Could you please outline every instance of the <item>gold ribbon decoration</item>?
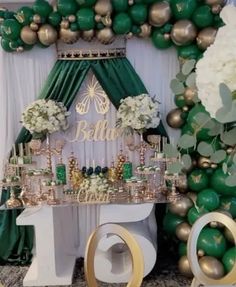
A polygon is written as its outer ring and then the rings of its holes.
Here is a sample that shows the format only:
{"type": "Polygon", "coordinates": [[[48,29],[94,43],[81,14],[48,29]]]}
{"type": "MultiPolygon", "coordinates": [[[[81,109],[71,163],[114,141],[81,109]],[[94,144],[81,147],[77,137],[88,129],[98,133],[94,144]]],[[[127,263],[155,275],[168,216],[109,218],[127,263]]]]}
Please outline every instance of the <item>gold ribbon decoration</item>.
{"type": "Polygon", "coordinates": [[[187,254],[191,269],[195,277],[192,282],[191,287],[198,287],[199,285],[203,286],[207,285],[208,286],[214,285],[215,286],[233,286],[236,282],[236,263],[231,271],[227,275],[222,278],[218,279],[213,279],[207,276],[202,270],[199,264],[197,254],[197,243],[199,235],[202,230],[208,223],[213,222],[219,222],[226,226],[231,232],[233,236],[234,242],[236,244],[236,224],[233,219],[226,215],[218,212],[210,212],[200,217],[194,224],[191,230],[188,241],[187,248],[187,254]]]}
{"type": "Polygon", "coordinates": [[[98,287],[97,282],[95,276],[94,264],[94,260],[96,249],[101,238],[108,234],[112,234],[116,235],[122,239],[127,246],[130,251],[131,255],[132,263],[133,270],[132,275],[126,287],[140,287],[142,283],[144,272],[144,261],[142,252],[137,242],[130,232],[122,226],[115,224],[110,223],[104,224],[99,226],[90,236],[86,246],[84,266],[85,272],[85,276],[87,283],[88,287],[98,287]]]}

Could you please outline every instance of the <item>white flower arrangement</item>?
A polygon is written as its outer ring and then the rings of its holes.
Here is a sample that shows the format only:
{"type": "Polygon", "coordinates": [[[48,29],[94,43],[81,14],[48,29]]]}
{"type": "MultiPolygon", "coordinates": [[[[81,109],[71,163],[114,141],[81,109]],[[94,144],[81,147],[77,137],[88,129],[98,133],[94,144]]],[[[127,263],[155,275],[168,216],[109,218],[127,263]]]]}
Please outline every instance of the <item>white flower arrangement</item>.
{"type": "Polygon", "coordinates": [[[148,94],[143,94],[133,97],[130,96],[122,100],[117,113],[117,127],[124,129],[127,132],[133,132],[134,129],[139,132],[143,132],[145,130],[150,128],[154,128],[158,126],[160,121],[159,114],[159,106],[158,102],[153,100],[148,94]]]}
{"type": "Polygon", "coordinates": [[[67,110],[63,103],[56,102],[52,100],[46,100],[42,99],[34,102],[29,105],[22,114],[22,123],[25,128],[33,135],[37,134],[41,135],[58,131],[62,129],[63,130],[67,129],[68,125],[67,121],[67,117],[70,113],[67,110]]]}
{"type": "Polygon", "coordinates": [[[222,83],[226,84],[231,91],[232,92],[236,91],[236,76],[235,78],[236,65],[236,7],[228,5],[223,8],[220,15],[226,25],[219,29],[214,43],[205,51],[203,58],[199,60],[196,66],[196,81],[198,92],[198,97],[212,117],[215,118],[218,110],[223,107],[222,99],[221,99],[219,91],[219,85],[222,83]]]}

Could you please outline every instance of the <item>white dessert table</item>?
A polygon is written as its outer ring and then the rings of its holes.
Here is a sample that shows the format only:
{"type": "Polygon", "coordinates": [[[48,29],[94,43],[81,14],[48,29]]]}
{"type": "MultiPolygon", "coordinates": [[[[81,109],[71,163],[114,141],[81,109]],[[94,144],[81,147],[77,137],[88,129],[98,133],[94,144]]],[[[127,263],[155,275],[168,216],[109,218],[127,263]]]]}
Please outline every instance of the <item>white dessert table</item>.
{"type": "MultiPolygon", "coordinates": [[[[75,209],[79,209],[84,207],[79,205],[75,206],[52,206],[44,205],[44,206],[28,208],[23,211],[17,218],[17,225],[33,225],[35,230],[35,242],[32,263],[23,281],[23,286],[38,286],[71,285],[75,263],[78,253],[79,243],[87,240],[87,238],[83,239],[84,233],[82,229],[77,235],[79,229],[75,226],[76,220],[80,221],[80,217],[75,220],[75,209]]],[[[108,204],[99,206],[98,218],[96,218],[97,225],[107,223],[116,223],[122,225],[131,232],[138,242],[143,252],[145,269],[144,270],[144,277],[150,272],[155,264],[157,248],[156,243],[157,228],[154,211],[154,204],[150,203],[144,203],[142,204],[108,204]]],[[[108,235],[99,242],[94,261],[95,267],[95,274],[98,280],[110,283],[116,283],[127,282],[131,275],[132,271],[132,265],[129,252],[120,238],[115,235],[108,235]]],[[[83,246],[82,255],[85,247],[83,246]]]]}

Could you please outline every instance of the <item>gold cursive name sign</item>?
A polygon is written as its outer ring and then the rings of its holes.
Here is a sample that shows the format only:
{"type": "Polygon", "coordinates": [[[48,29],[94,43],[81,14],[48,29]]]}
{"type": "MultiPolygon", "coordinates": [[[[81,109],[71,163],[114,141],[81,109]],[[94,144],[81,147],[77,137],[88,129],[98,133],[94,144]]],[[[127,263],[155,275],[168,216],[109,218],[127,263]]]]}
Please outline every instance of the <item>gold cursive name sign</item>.
{"type": "Polygon", "coordinates": [[[75,141],[79,142],[88,141],[113,141],[117,139],[121,134],[121,130],[116,128],[109,127],[108,122],[107,120],[99,120],[94,124],[92,125],[85,120],[82,120],[77,122],[75,134],[74,138],[71,139],[70,142],[75,142],[75,141]]]}

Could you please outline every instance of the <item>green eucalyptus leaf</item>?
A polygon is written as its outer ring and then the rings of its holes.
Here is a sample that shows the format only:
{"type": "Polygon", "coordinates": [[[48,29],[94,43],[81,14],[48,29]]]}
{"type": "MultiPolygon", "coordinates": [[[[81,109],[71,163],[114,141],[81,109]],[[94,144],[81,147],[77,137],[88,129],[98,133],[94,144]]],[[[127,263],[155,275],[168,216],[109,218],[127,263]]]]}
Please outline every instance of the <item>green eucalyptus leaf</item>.
{"type": "Polygon", "coordinates": [[[179,153],[177,149],[178,148],[171,144],[165,144],[165,147],[164,145],[163,151],[166,156],[166,157],[170,158],[177,157],[179,153]]]}
{"type": "Polygon", "coordinates": [[[183,74],[185,75],[189,75],[194,68],[196,63],[196,60],[192,59],[192,60],[187,61],[183,64],[182,69],[181,68],[183,74]]]}
{"type": "Polygon", "coordinates": [[[227,173],[228,169],[228,167],[226,163],[223,163],[222,168],[222,169],[225,175],[227,173]]]}
{"type": "Polygon", "coordinates": [[[236,143],[236,127],[232,128],[231,130],[227,131],[226,131],[221,135],[221,139],[223,142],[224,143],[227,145],[234,146],[236,143]]]}
{"type": "Polygon", "coordinates": [[[186,80],[186,84],[188,87],[195,88],[196,86],[196,73],[194,72],[192,73],[188,76],[186,80]]]}
{"type": "Polygon", "coordinates": [[[200,99],[199,99],[197,94],[195,94],[192,100],[195,104],[199,103],[200,101],[200,99]]]}
{"type": "Polygon", "coordinates": [[[178,146],[183,149],[187,149],[192,147],[196,145],[196,137],[191,135],[185,134],[180,137],[178,142],[178,146]]]}
{"type": "Polygon", "coordinates": [[[188,154],[184,154],[181,158],[182,164],[184,165],[185,169],[189,169],[192,165],[192,159],[190,155],[188,154]]]}
{"type": "Polygon", "coordinates": [[[211,156],[214,152],[214,150],[211,144],[204,142],[200,142],[198,145],[197,149],[198,153],[202,155],[203,156],[207,156],[205,157],[211,156]]]}
{"type": "Polygon", "coordinates": [[[226,109],[230,110],[232,105],[232,93],[230,89],[229,90],[228,86],[223,83],[222,82],[219,86],[219,91],[220,95],[223,105],[226,109]]]}
{"type": "Polygon", "coordinates": [[[169,165],[167,171],[168,169],[168,172],[172,174],[179,173],[182,171],[183,167],[183,165],[179,162],[176,162],[172,163],[169,165]]]}
{"type": "Polygon", "coordinates": [[[181,72],[179,72],[176,76],[177,79],[182,82],[185,82],[186,78],[187,78],[186,75],[185,75],[181,72]]]}
{"type": "Polygon", "coordinates": [[[232,103],[231,109],[229,110],[228,108],[224,107],[220,108],[216,113],[216,120],[220,122],[221,123],[230,123],[235,121],[236,117],[236,101],[235,99],[232,103]]]}
{"type": "Polygon", "coordinates": [[[229,175],[226,179],[225,182],[227,186],[231,186],[232,187],[236,186],[236,174],[231,174],[233,175],[229,175]]]}
{"type": "Polygon", "coordinates": [[[218,150],[212,154],[210,160],[214,163],[219,163],[223,161],[226,157],[226,155],[227,155],[225,150],[218,150]]]}
{"type": "Polygon", "coordinates": [[[233,164],[229,167],[228,168],[227,172],[231,174],[233,173],[236,174],[236,164],[233,164]]]}
{"type": "Polygon", "coordinates": [[[182,83],[177,79],[173,79],[170,84],[170,87],[172,91],[175,95],[183,94],[185,90],[184,84],[182,83]]]}
{"type": "Polygon", "coordinates": [[[236,154],[234,154],[233,159],[233,163],[236,164],[236,154]]]}
{"type": "Polygon", "coordinates": [[[214,127],[213,127],[208,131],[208,135],[211,136],[216,136],[222,133],[224,129],[224,128],[223,124],[220,123],[216,121],[214,121],[214,127]]]}

